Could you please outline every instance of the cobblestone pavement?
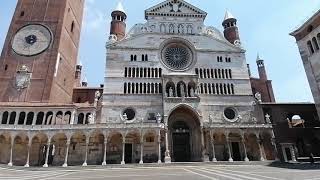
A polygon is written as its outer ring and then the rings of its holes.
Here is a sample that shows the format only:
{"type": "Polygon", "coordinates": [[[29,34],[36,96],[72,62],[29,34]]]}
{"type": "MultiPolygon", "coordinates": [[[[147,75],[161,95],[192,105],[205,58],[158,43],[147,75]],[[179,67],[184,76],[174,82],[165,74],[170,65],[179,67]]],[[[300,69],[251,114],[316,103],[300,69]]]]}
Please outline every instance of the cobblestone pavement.
{"type": "Polygon", "coordinates": [[[11,168],[3,166],[0,167],[0,180],[13,180],[17,179],[22,180],[66,180],[93,179],[128,180],[126,179],[135,180],[212,180],[288,180],[320,180],[320,164],[314,165],[289,165],[273,167],[274,166],[260,165],[216,165],[204,164],[202,165],[183,165],[156,167],[143,167],[121,168],[112,168],[94,167],[94,166],[85,168],[79,167],[72,167],[64,169],[62,168],[51,168],[47,169],[43,168],[30,168],[26,169],[17,167],[11,168]]]}

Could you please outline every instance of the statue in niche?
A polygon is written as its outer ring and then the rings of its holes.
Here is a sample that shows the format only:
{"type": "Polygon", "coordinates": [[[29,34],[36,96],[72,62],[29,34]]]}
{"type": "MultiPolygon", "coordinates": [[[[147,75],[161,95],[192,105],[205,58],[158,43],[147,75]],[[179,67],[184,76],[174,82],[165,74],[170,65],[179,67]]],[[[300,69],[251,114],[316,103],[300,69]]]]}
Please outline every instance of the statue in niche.
{"type": "Polygon", "coordinates": [[[128,119],[127,114],[125,112],[123,115],[123,120],[127,121],[128,119]]]}
{"type": "Polygon", "coordinates": [[[173,90],[173,88],[171,86],[169,89],[169,97],[174,97],[173,90]]]}
{"type": "Polygon", "coordinates": [[[94,118],[93,114],[91,114],[88,116],[88,120],[89,124],[94,124],[94,118]]]}
{"type": "Polygon", "coordinates": [[[185,97],[185,90],[184,86],[181,86],[181,97],[185,97]]]}
{"type": "Polygon", "coordinates": [[[190,97],[195,97],[195,91],[193,87],[191,87],[190,92],[190,97]]]}
{"type": "Polygon", "coordinates": [[[269,124],[271,124],[271,121],[270,117],[272,117],[268,114],[266,114],[265,117],[266,122],[269,124]]]}
{"type": "Polygon", "coordinates": [[[262,102],[262,98],[261,93],[257,92],[255,95],[256,100],[260,103],[262,102]]]}

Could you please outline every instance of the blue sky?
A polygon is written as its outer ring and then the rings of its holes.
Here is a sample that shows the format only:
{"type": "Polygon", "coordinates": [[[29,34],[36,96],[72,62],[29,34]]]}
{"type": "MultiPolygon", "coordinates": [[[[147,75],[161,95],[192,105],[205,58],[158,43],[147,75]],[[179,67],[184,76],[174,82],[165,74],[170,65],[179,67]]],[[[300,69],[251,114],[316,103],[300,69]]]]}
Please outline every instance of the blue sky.
{"type": "MultiPolygon", "coordinates": [[[[221,24],[224,16],[225,9],[229,9],[238,20],[241,38],[244,47],[247,51],[247,62],[250,63],[254,76],[257,76],[255,61],[258,52],[265,61],[269,79],[273,80],[273,85],[277,102],[313,102],[312,96],[294,38],[288,35],[292,31],[299,25],[300,25],[318,9],[320,8],[320,0],[260,0],[256,1],[250,0],[189,0],[187,1],[207,12],[208,16],[206,20],[206,25],[214,26],[223,31],[221,24]]],[[[103,83],[105,60],[105,43],[108,37],[109,32],[110,14],[119,0],[86,0],[86,5],[84,23],[82,32],[81,47],[79,56],[84,66],[84,73],[89,81],[89,85],[94,86],[103,83]]],[[[144,10],[163,1],[161,0],[121,0],[128,15],[127,26],[128,31],[134,24],[145,22],[144,17],[144,10]]],[[[8,0],[1,4],[0,11],[0,46],[2,48],[17,0],[8,0]]]]}

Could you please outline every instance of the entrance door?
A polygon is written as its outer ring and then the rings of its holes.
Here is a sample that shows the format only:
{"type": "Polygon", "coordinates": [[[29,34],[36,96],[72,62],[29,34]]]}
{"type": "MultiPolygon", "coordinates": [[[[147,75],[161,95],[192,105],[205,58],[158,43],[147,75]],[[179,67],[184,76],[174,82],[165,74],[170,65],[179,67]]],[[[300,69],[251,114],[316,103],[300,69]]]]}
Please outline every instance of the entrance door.
{"type": "Polygon", "coordinates": [[[241,161],[241,156],[240,151],[239,142],[232,142],[232,146],[233,160],[237,161],[241,161]]]}
{"type": "Polygon", "coordinates": [[[173,154],[175,162],[186,162],[190,161],[190,134],[188,133],[173,133],[172,138],[173,136],[173,154]]]}
{"type": "Polygon", "coordinates": [[[125,144],[125,163],[127,164],[128,163],[132,163],[132,144],[125,144]]]}
{"type": "Polygon", "coordinates": [[[286,156],[288,161],[291,161],[292,159],[290,148],[286,147],[285,150],[286,156]]]}

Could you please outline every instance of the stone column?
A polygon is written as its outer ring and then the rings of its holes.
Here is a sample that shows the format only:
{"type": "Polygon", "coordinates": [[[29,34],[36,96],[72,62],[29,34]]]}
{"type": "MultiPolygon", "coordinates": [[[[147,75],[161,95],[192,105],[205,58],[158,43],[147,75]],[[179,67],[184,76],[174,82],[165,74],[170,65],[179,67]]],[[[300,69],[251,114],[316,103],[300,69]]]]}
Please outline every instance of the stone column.
{"type": "Polygon", "coordinates": [[[3,112],[0,112],[0,124],[2,124],[2,120],[3,112]]]}
{"type": "Polygon", "coordinates": [[[161,158],[161,133],[159,129],[158,134],[158,142],[157,140],[158,144],[158,164],[161,164],[162,163],[161,158]]]}
{"type": "Polygon", "coordinates": [[[244,134],[242,134],[241,137],[241,141],[244,149],[244,153],[245,157],[244,160],[245,162],[249,162],[248,156],[247,155],[247,151],[246,147],[244,134]]]}
{"type": "Polygon", "coordinates": [[[296,158],[294,147],[295,146],[291,145],[290,148],[291,153],[292,161],[296,162],[297,161],[296,158]]]}
{"type": "Polygon", "coordinates": [[[228,161],[231,162],[233,162],[233,158],[232,157],[230,144],[229,139],[229,137],[226,137],[226,141],[228,149],[229,159],[228,161]]]}
{"type": "Polygon", "coordinates": [[[7,124],[8,126],[10,123],[10,116],[12,112],[8,111],[7,124]]]}
{"type": "MultiPolygon", "coordinates": [[[[16,114],[15,121],[14,125],[18,125],[19,115],[20,117],[20,111],[17,111],[16,114]]],[[[10,121],[10,118],[9,119],[10,121]]]]}
{"type": "Polygon", "coordinates": [[[165,163],[171,163],[171,159],[169,147],[168,133],[168,129],[166,129],[165,133],[166,143],[165,141],[166,145],[165,159],[165,163]]]}
{"type": "Polygon", "coordinates": [[[63,167],[68,167],[68,156],[69,152],[70,142],[71,141],[69,137],[68,138],[66,144],[66,151],[65,158],[64,162],[63,167]]]}
{"type": "Polygon", "coordinates": [[[35,125],[36,125],[37,116],[39,112],[34,112],[34,116],[32,122],[33,127],[35,125]]]}
{"type": "Polygon", "coordinates": [[[46,125],[48,124],[45,124],[46,116],[47,116],[47,112],[45,113],[44,111],[44,115],[42,121],[42,125],[46,125]]]}
{"type": "Polygon", "coordinates": [[[124,165],[125,163],[125,136],[123,136],[122,139],[122,158],[121,165],[124,165]]]}
{"type": "Polygon", "coordinates": [[[210,136],[212,148],[213,157],[212,162],[217,162],[215,151],[215,146],[214,141],[215,141],[213,136],[213,132],[211,130],[210,132],[210,136]]]}
{"type": "Polygon", "coordinates": [[[144,141],[143,134],[140,140],[140,159],[139,164],[143,164],[143,160],[144,148],[144,141]]]}
{"type": "Polygon", "coordinates": [[[104,153],[102,165],[105,166],[107,165],[106,161],[107,149],[107,140],[105,140],[104,143],[104,153]]]}
{"type": "Polygon", "coordinates": [[[70,124],[74,124],[75,122],[76,111],[74,109],[71,114],[71,117],[70,124]]]}
{"type": "Polygon", "coordinates": [[[84,162],[82,166],[87,166],[88,151],[89,142],[90,138],[89,135],[87,135],[86,140],[86,147],[85,154],[85,158],[84,162]]]}
{"type": "Polygon", "coordinates": [[[28,143],[27,152],[27,156],[26,165],[25,163],[24,167],[29,167],[30,154],[30,150],[32,141],[32,139],[28,137],[29,138],[28,143]]]}
{"type": "Polygon", "coordinates": [[[257,142],[259,147],[260,157],[260,161],[264,161],[265,160],[263,156],[263,151],[262,147],[261,143],[262,145],[262,141],[259,136],[258,134],[257,137],[257,142]]]}
{"type": "Polygon", "coordinates": [[[202,151],[202,161],[205,162],[209,162],[209,155],[208,157],[207,152],[205,146],[205,135],[203,127],[201,127],[201,143],[202,149],[201,147],[202,151]]]}
{"type": "Polygon", "coordinates": [[[8,165],[9,166],[13,166],[12,160],[13,156],[13,149],[14,141],[15,137],[11,137],[11,141],[10,154],[10,159],[8,165]]]}
{"type": "Polygon", "coordinates": [[[43,167],[48,167],[48,158],[50,149],[51,141],[51,137],[48,137],[48,139],[46,151],[46,155],[45,164],[44,163],[43,167]]]}

